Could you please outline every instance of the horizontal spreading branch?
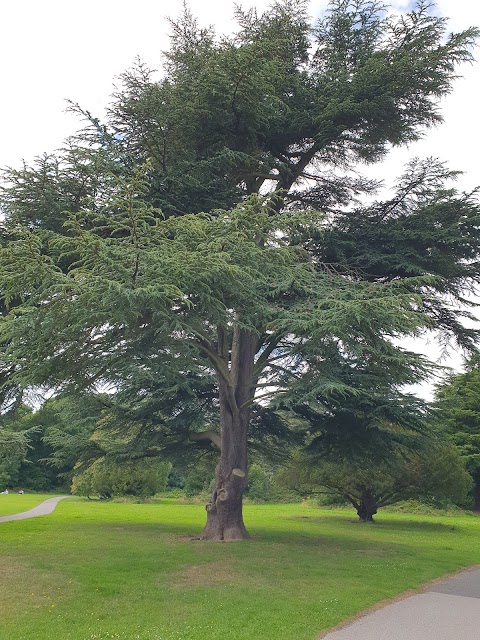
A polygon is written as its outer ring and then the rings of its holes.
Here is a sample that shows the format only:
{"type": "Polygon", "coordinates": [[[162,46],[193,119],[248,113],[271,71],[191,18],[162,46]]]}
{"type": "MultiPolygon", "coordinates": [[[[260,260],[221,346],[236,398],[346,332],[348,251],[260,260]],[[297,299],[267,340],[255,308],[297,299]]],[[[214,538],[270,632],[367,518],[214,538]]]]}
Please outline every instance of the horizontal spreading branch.
{"type": "Polygon", "coordinates": [[[212,430],[206,430],[208,431],[190,433],[189,438],[194,441],[201,441],[208,440],[212,442],[218,449],[221,449],[221,439],[220,435],[216,432],[212,430]]]}

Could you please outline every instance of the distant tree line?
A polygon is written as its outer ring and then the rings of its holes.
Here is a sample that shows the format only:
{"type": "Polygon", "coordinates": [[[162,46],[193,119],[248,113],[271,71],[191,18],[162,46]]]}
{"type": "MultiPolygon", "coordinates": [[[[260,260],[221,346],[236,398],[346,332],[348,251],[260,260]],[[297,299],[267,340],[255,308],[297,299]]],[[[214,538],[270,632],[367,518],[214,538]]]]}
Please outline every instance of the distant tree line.
{"type": "MultiPolygon", "coordinates": [[[[281,455],[272,455],[275,449],[257,450],[251,461],[246,497],[259,501],[297,500],[308,497],[335,504],[349,504],[355,508],[360,521],[371,522],[379,509],[406,500],[417,500],[433,506],[457,505],[465,508],[478,507],[480,456],[480,375],[479,360],[476,356],[466,363],[466,373],[453,375],[437,388],[436,396],[414,437],[398,425],[390,424],[388,448],[382,449],[379,442],[371,449],[344,448],[341,455],[334,449],[328,453],[297,416],[291,418],[291,429],[299,435],[281,455]]],[[[22,403],[11,413],[0,431],[0,486],[39,491],[70,490],[79,495],[107,498],[118,496],[148,497],[167,489],[190,498],[211,491],[212,476],[216,462],[212,445],[199,450],[192,447],[190,455],[174,459],[174,464],[149,450],[131,450],[129,439],[120,433],[116,439],[112,437],[110,408],[112,404],[108,396],[98,394],[79,398],[66,397],[50,398],[37,412],[22,403]]],[[[324,418],[336,421],[335,434],[341,427],[341,421],[363,420],[369,423],[363,427],[374,432],[379,413],[371,407],[367,411],[361,400],[354,398],[324,418]]]]}

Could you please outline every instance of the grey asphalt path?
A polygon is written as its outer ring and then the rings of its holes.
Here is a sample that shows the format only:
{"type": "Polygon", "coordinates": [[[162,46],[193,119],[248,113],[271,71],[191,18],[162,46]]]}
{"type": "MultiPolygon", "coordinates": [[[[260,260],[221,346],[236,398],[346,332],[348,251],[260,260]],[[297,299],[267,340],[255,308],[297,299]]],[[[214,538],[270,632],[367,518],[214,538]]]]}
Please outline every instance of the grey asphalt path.
{"type": "Polygon", "coordinates": [[[27,511],[15,514],[0,517],[0,523],[5,522],[17,520],[21,520],[39,516],[47,515],[53,512],[59,502],[64,499],[70,496],[61,496],[59,497],[51,498],[41,503],[35,507],[27,511]]]}
{"type": "Polygon", "coordinates": [[[337,631],[332,632],[324,636],[324,640],[480,640],[480,568],[465,571],[455,576],[433,584],[424,592],[393,603],[360,618],[337,631]]]}

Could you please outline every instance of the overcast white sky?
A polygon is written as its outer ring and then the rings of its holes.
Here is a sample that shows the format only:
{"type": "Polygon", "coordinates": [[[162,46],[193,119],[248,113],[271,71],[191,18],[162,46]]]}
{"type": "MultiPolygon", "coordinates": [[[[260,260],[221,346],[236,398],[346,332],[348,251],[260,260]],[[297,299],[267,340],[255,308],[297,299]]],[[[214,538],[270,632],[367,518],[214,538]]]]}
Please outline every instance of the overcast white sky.
{"type": "MultiPolygon", "coordinates": [[[[60,147],[63,139],[78,127],[74,116],[64,113],[66,99],[73,100],[100,117],[111,95],[114,79],[139,56],[153,69],[161,66],[161,51],[168,46],[166,16],[177,16],[181,9],[182,0],[135,0],[84,0],[77,2],[62,0],[3,0],[0,30],[0,59],[2,63],[0,113],[1,133],[0,166],[16,166],[24,159],[30,162],[35,155],[60,147]]],[[[480,149],[480,131],[478,114],[480,102],[480,63],[461,68],[463,78],[457,80],[452,94],[443,103],[445,123],[411,148],[393,151],[389,160],[375,169],[375,175],[388,181],[400,172],[404,163],[412,156],[436,156],[448,161],[451,167],[466,172],[459,185],[468,190],[480,183],[477,156],[480,149]]],[[[438,0],[437,4],[440,14],[450,17],[450,30],[457,31],[472,26],[480,26],[480,3],[475,0],[438,0]]],[[[189,5],[204,24],[215,24],[219,31],[228,32],[232,27],[234,0],[213,1],[190,0],[189,5]]],[[[311,16],[319,16],[326,8],[326,0],[311,0],[311,16]]],[[[249,0],[239,3],[246,7],[254,6],[263,11],[270,4],[270,0],[249,0]]],[[[410,6],[408,1],[394,0],[389,4],[401,9],[410,6]]]]}

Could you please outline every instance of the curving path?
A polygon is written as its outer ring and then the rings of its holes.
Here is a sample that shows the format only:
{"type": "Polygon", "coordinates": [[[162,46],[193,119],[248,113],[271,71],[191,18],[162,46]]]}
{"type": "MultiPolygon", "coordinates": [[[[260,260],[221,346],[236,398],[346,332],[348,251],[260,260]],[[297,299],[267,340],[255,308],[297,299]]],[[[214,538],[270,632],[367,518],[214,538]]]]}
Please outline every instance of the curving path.
{"type": "Polygon", "coordinates": [[[0,523],[17,520],[21,520],[39,516],[47,515],[53,512],[59,502],[64,499],[71,496],[61,496],[48,499],[31,509],[27,511],[15,514],[8,515],[0,517],[0,523]]]}
{"type": "Polygon", "coordinates": [[[369,613],[335,631],[323,636],[324,640],[477,640],[480,636],[480,569],[476,567],[461,572],[454,576],[430,584],[424,592],[406,598],[369,613]]]}

